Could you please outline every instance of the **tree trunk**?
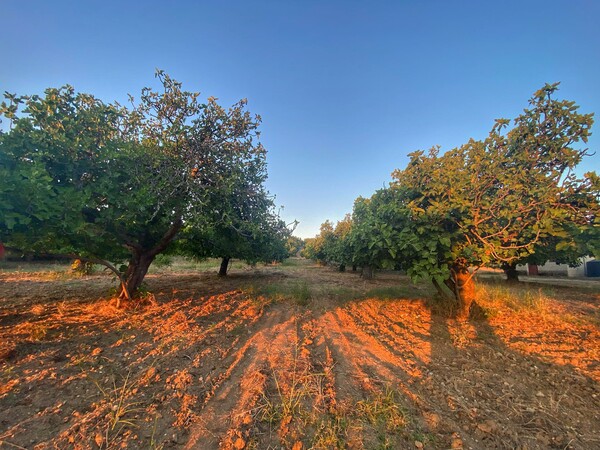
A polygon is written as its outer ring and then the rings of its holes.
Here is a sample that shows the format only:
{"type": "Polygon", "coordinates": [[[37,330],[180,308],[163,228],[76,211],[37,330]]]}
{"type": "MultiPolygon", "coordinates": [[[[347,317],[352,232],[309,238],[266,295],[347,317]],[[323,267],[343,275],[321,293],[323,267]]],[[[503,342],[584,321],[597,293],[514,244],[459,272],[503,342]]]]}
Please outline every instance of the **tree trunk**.
{"type": "Polygon", "coordinates": [[[455,295],[458,302],[457,318],[465,320],[468,319],[471,307],[475,299],[475,287],[472,274],[469,271],[467,267],[455,265],[452,269],[452,275],[455,295]]]}
{"type": "Polygon", "coordinates": [[[136,251],[130,260],[125,276],[125,287],[127,291],[122,287],[119,295],[119,299],[123,299],[127,298],[127,292],[132,299],[142,283],[147,272],[156,255],[152,252],[138,253],[136,251]]]}
{"type": "Polygon", "coordinates": [[[509,264],[504,264],[503,263],[502,268],[506,276],[506,281],[510,283],[515,283],[519,281],[519,277],[518,272],[516,268],[516,263],[511,263],[509,264]]]}
{"type": "Polygon", "coordinates": [[[338,269],[339,269],[340,272],[345,272],[346,266],[345,264],[340,264],[338,269]]]}
{"type": "MultiPolygon", "coordinates": [[[[432,281],[438,293],[441,300],[447,303],[454,303],[456,300],[453,288],[450,288],[450,291],[444,289],[443,285],[441,284],[434,278],[432,281]]],[[[447,286],[451,283],[449,280],[446,280],[444,284],[447,286]]]]}
{"type": "Polygon", "coordinates": [[[140,245],[133,243],[128,243],[126,246],[132,253],[124,279],[118,299],[129,299],[134,297],[155,257],[166,249],[172,241],[183,225],[183,220],[179,217],[171,225],[156,245],[150,249],[145,249],[140,245]]]}
{"type": "Polygon", "coordinates": [[[368,279],[372,279],[373,277],[373,270],[372,266],[368,265],[362,267],[362,272],[361,274],[363,278],[368,279]]]}
{"type": "Polygon", "coordinates": [[[230,259],[230,257],[223,257],[221,262],[220,267],[218,274],[218,276],[219,276],[223,277],[227,275],[228,268],[230,259]]]}
{"type": "Polygon", "coordinates": [[[352,266],[352,272],[356,272],[357,270],[357,266],[358,265],[354,264],[352,266]]]}

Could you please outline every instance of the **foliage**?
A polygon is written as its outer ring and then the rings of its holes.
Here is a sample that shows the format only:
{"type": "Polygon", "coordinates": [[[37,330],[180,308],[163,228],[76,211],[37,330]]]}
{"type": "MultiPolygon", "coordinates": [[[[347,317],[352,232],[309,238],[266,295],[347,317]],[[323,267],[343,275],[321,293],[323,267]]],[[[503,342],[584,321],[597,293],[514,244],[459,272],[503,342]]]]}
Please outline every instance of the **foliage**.
{"type": "MultiPolygon", "coordinates": [[[[553,99],[559,84],[545,86],[534,94],[527,109],[512,122],[506,119],[498,119],[485,140],[474,140],[440,155],[437,146],[428,152],[418,151],[411,154],[408,166],[393,173],[393,180],[389,187],[379,190],[370,199],[358,198],[355,203],[346,247],[352,256],[352,263],[368,268],[403,268],[414,280],[423,279],[431,280],[443,297],[459,300],[461,314],[467,314],[474,292],[471,268],[508,265],[534,257],[558,257],[568,262],[584,254],[598,252],[599,184],[597,174],[589,173],[580,178],[575,175],[575,168],[589,152],[577,146],[580,142],[587,143],[593,121],[593,114],[580,114],[574,102],[553,99]]],[[[322,231],[311,244],[317,257],[328,259],[328,236],[322,231]]]]}
{"type": "Polygon", "coordinates": [[[172,266],[173,262],[173,258],[171,255],[164,253],[160,253],[162,254],[157,255],[153,263],[155,267],[162,268],[166,268],[172,266]]]}
{"type": "Polygon", "coordinates": [[[285,224],[275,212],[274,203],[262,186],[267,174],[263,171],[254,168],[252,172],[258,175],[237,185],[225,196],[219,197],[214,209],[216,215],[210,223],[198,224],[191,223],[185,228],[182,239],[178,246],[179,250],[190,256],[199,259],[214,257],[224,258],[225,267],[230,258],[242,259],[248,263],[282,261],[288,254],[286,244],[289,232],[285,224]]]}
{"type": "Polygon", "coordinates": [[[587,151],[572,147],[579,141],[587,142],[593,120],[591,114],[579,114],[574,102],[553,100],[552,96],[558,85],[547,85],[535,94],[530,101],[531,108],[514,120],[514,127],[505,133],[509,120],[499,119],[485,141],[474,140],[439,157],[437,149],[432,149],[427,156],[422,152],[414,152],[406,170],[395,172],[392,189],[398,191],[410,215],[413,232],[419,235],[428,224],[434,227],[424,240],[431,242],[430,249],[442,248],[437,264],[432,259],[432,267],[413,269],[416,276],[448,275],[451,265],[456,263],[477,267],[499,262],[509,262],[529,255],[540,240],[549,236],[568,237],[566,226],[571,223],[587,224],[591,214],[596,213],[587,208],[591,195],[589,177],[577,179],[573,171],[587,151]]]}
{"type": "MultiPolygon", "coordinates": [[[[261,180],[265,149],[255,141],[260,118],[245,110],[246,101],[242,100],[229,109],[223,109],[213,97],[200,104],[198,93],[183,91],[180,84],[159,70],[160,92],[145,87],[138,102],[127,108],[116,103],[108,105],[88,94],[79,94],[70,86],[45,90],[45,96],[9,97],[15,103],[17,99],[27,106],[19,116],[13,106],[3,104],[2,114],[11,121],[11,130],[0,135],[0,207],[0,239],[9,245],[29,252],[64,253],[109,265],[123,280],[122,296],[133,294],[140,284],[154,258],[169,246],[184,223],[212,224],[218,199],[225,198],[239,185],[256,185],[251,180],[261,180]],[[118,262],[129,259],[126,272],[122,273],[109,261],[118,262]]],[[[247,198],[251,203],[253,196],[249,191],[247,198]]]]}
{"type": "Polygon", "coordinates": [[[330,254],[334,239],[334,228],[332,222],[327,221],[320,225],[320,233],[314,238],[310,238],[306,239],[304,249],[302,253],[304,257],[315,260],[322,264],[326,264],[329,260],[328,255],[330,254]]]}
{"type": "Polygon", "coordinates": [[[392,269],[396,267],[396,249],[399,245],[398,234],[404,227],[403,223],[406,219],[406,215],[399,213],[399,204],[393,200],[394,192],[388,189],[380,189],[370,199],[358,198],[355,202],[352,217],[352,228],[347,240],[349,246],[353,264],[363,267],[363,274],[367,277],[371,276],[371,270],[381,268],[392,269]],[[369,268],[369,272],[365,272],[365,268],[369,268]]]}
{"type": "Polygon", "coordinates": [[[345,270],[346,264],[352,263],[352,256],[349,244],[350,233],[352,229],[352,218],[348,213],[342,221],[338,221],[334,227],[332,222],[328,221],[324,222],[320,228],[320,232],[315,238],[306,240],[303,255],[308,258],[313,259],[324,264],[338,264],[341,270],[345,270]]]}
{"type": "Polygon", "coordinates": [[[304,241],[300,238],[296,236],[290,235],[286,242],[286,247],[289,257],[297,256],[299,252],[301,252],[304,246],[304,241]]]}
{"type": "Polygon", "coordinates": [[[314,238],[307,238],[303,240],[303,247],[301,251],[301,256],[308,259],[312,259],[316,261],[316,255],[318,251],[318,241],[314,238]]]}
{"type": "Polygon", "coordinates": [[[351,248],[349,244],[350,234],[352,230],[352,218],[350,214],[347,214],[342,220],[337,222],[333,232],[334,239],[328,250],[329,251],[328,256],[331,261],[336,262],[340,265],[340,269],[344,270],[346,265],[352,263],[352,257],[351,248]]]}

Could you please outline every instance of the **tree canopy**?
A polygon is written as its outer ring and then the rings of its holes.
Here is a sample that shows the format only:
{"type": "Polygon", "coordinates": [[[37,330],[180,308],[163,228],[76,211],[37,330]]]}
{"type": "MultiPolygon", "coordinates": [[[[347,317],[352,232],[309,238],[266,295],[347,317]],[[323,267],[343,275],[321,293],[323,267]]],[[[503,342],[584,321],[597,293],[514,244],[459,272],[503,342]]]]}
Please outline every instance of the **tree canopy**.
{"type": "Polygon", "coordinates": [[[471,140],[464,145],[441,154],[438,147],[410,154],[410,161],[405,169],[395,171],[389,187],[379,190],[369,199],[360,198],[355,202],[349,244],[354,263],[369,268],[403,268],[414,279],[432,280],[441,295],[458,301],[459,314],[466,315],[473,300],[473,270],[486,266],[499,267],[544,254],[560,254],[571,261],[577,256],[597,251],[599,224],[599,185],[597,175],[591,172],[577,177],[576,167],[589,152],[579,145],[587,143],[593,122],[593,114],[581,114],[573,101],[554,99],[559,84],[545,86],[534,94],[524,112],[514,120],[498,119],[485,140],[471,140]]]}
{"type": "Polygon", "coordinates": [[[208,222],[197,224],[191,223],[184,228],[178,247],[183,254],[200,259],[211,257],[221,258],[222,262],[219,274],[224,277],[227,273],[228,263],[232,258],[241,259],[249,263],[281,261],[289,255],[286,245],[290,233],[286,225],[276,213],[274,203],[262,186],[262,182],[254,185],[239,185],[228,194],[217,199],[218,203],[213,210],[216,215],[208,222]]]}
{"type": "Polygon", "coordinates": [[[0,112],[10,123],[10,129],[0,135],[0,183],[1,197],[0,240],[23,251],[68,254],[100,262],[112,268],[122,279],[122,297],[136,292],[155,256],[166,249],[185,224],[213,226],[215,217],[221,216],[220,200],[234,196],[239,186],[245,186],[244,202],[258,201],[265,176],[265,150],[258,141],[260,117],[248,113],[245,99],[225,110],[211,96],[202,104],[197,93],[182,90],[182,85],[163,72],[157,71],[160,89],[144,88],[138,101],[130,96],[131,105],[106,104],[91,95],[78,93],[70,86],[47,89],[44,96],[20,97],[8,94],[0,112]],[[123,272],[111,264],[128,259],[127,269],[123,272]],[[19,103],[26,107],[19,113],[19,103]]]}
{"type": "MultiPolygon", "coordinates": [[[[392,187],[410,219],[402,231],[408,237],[417,236],[429,247],[408,260],[410,273],[415,277],[430,278],[441,289],[443,282],[467,309],[470,303],[464,290],[472,278],[467,269],[513,262],[533,254],[536,245],[551,237],[568,238],[571,224],[588,225],[597,212],[591,174],[578,179],[574,170],[588,151],[575,146],[580,142],[587,143],[593,121],[593,114],[580,114],[574,102],[552,98],[557,89],[557,84],[546,86],[535,93],[528,108],[512,122],[505,119],[498,120],[485,140],[469,142],[440,156],[436,148],[427,153],[414,152],[406,169],[394,173],[392,187]],[[427,258],[428,264],[421,264],[427,258]]],[[[401,246],[402,259],[406,261],[407,254],[401,246]]]]}

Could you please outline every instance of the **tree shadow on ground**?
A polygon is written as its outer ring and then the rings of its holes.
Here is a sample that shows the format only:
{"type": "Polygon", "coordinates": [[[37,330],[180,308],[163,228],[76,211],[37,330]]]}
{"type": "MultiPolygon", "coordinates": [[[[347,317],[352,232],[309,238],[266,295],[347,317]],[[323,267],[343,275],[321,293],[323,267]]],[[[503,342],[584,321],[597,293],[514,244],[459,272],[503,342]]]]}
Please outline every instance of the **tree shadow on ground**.
{"type": "MultiPolygon", "coordinates": [[[[305,401],[317,403],[324,394],[329,407],[349,405],[338,418],[329,408],[323,418],[362,420],[353,413],[357,406],[373,405],[373,399],[391,387],[401,395],[406,411],[406,430],[396,437],[401,449],[422,440],[427,448],[445,448],[460,444],[465,448],[594,448],[599,431],[598,383],[575,368],[515,348],[509,334],[488,318],[485,310],[475,309],[472,321],[460,322],[445,318],[425,295],[429,289],[413,289],[401,278],[386,274],[385,279],[365,283],[355,275],[316,271],[234,271],[226,279],[209,272],[149,276],[147,286],[154,293],[141,304],[119,311],[102,311],[108,299],[80,299],[61,315],[51,307],[39,317],[29,311],[36,301],[35,297],[24,307],[22,320],[0,330],[4,335],[36,317],[50,318],[58,328],[70,326],[71,334],[47,343],[24,342],[18,358],[10,360],[1,373],[10,394],[0,398],[0,408],[7,408],[21,398],[14,420],[7,417],[0,432],[19,424],[18,419],[36,417],[40,439],[52,440],[59,429],[68,432],[85,423],[89,429],[68,436],[84,436],[91,447],[104,410],[93,408],[92,403],[107,407],[92,379],[109,393],[114,380],[122,384],[123,374],[130,374],[140,392],[132,400],[150,408],[149,417],[157,422],[138,423],[142,448],[154,436],[178,437],[168,445],[176,448],[185,445],[188,427],[193,436],[199,435],[196,426],[237,436],[263,444],[294,442],[282,440],[267,425],[252,417],[249,423],[240,413],[262,407],[250,401],[263,401],[276,407],[286,396],[276,385],[297,372],[307,384],[305,401]],[[313,295],[305,305],[292,299],[261,299],[251,287],[305,282],[313,295]],[[48,415],[36,416],[36,410],[53,406],[57,398],[65,398],[69,413],[65,423],[41,429],[48,415]],[[247,395],[256,374],[267,389],[256,397],[247,395]],[[177,420],[184,428],[171,428],[177,420]],[[84,416],[70,416],[74,409],[84,416]],[[360,295],[343,298],[356,290],[360,295]]],[[[336,428],[337,438],[360,443],[361,435],[352,440],[351,429],[336,428]]],[[[315,435],[297,435],[308,449],[315,442],[315,435]]],[[[17,445],[27,445],[27,427],[23,426],[17,445]]],[[[302,430],[303,423],[295,418],[284,427],[302,430]]],[[[306,429],[306,433],[318,433],[320,422],[306,429]]],[[[218,435],[207,448],[217,448],[222,435],[218,435]]],[[[515,333],[524,325],[514,322],[515,333]]]]}
{"type": "MultiPolygon", "coordinates": [[[[461,322],[433,313],[431,329],[431,365],[438,398],[438,405],[444,405],[446,416],[462,426],[455,431],[473,448],[572,448],[587,449],[596,446],[600,422],[599,403],[591,394],[598,389],[599,383],[572,366],[559,364],[539,357],[533,347],[530,352],[511,348],[506,340],[499,337],[497,328],[487,319],[487,311],[478,304],[473,304],[470,321],[461,322]]],[[[515,319],[513,333],[518,336],[521,324],[515,319]]],[[[539,336],[543,346],[544,336],[539,336]]]]}

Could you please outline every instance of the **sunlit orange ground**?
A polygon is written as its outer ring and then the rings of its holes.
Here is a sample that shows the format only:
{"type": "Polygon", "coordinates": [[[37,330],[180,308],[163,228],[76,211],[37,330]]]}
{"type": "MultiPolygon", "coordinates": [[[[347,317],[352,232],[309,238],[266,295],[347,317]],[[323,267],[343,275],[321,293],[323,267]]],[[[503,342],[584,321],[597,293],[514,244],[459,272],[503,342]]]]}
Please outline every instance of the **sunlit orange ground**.
{"type": "Polygon", "coordinates": [[[149,276],[148,287],[155,294],[118,311],[106,296],[113,280],[101,275],[79,278],[1,273],[0,278],[0,436],[1,448],[157,448],[215,449],[402,448],[600,448],[600,294],[593,288],[555,288],[551,291],[528,287],[534,305],[511,308],[494,294],[495,285],[482,284],[473,320],[465,323],[449,320],[432,300],[433,292],[426,286],[414,286],[403,276],[386,272],[373,281],[299,261],[294,265],[234,271],[225,281],[210,273],[166,273],[149,276]],[[310,292],[310,299],[296,297],[290,286],[305,286],[310,292]],[[388,287],[400,287],[395,296],[382,295],[388,287]]]}

